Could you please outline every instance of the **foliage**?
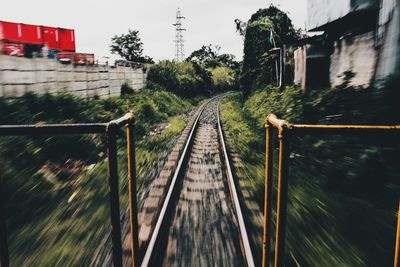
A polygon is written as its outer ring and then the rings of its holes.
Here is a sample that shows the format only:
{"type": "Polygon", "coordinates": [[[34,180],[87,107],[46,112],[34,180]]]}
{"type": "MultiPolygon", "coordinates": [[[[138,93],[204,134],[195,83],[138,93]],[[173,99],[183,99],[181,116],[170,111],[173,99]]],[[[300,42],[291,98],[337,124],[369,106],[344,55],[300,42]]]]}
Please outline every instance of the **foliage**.
{"type": "Polygon", "coordinates": [[[209,45],[204,45],[199,49],[192,52],[190,56],[185,61],[190,61],[195,63],[204,65],[207,68],[213,68],[225,66],[234,69],[239,69],[239,63],[235,60],[235,56],[231,54],[219,54],[220,48],[218,45],[213,47],[210,43],[209,45]]]}
{"type": "Polygon", "coordinates": [[[242,36],[246,35],[245,34],[246,29],[247,25],[248,24],[239,19],[235,19],[234,21],[236,25],[236,32],[238,33],[242,36]]]}
{"type": "MultiPolygon", "coordinates": [[[[100,135],[71,135],[63,136],[20,137],[0,137],[0,166],[5,195],[3,196],[6,204],[10,252],[10,256],[15,266],[88,266],[99,245],[109,233],[109,206],[108,201],[104,138],[100,135]],[[60,172],[54,170],[51,176],[45,171],[53,167],[60,168],[60,172]],[[87,167],[95,163],[94,169],[87,167]]],[[[172,145],[171,141],[185,128],[185,121],[180,117],[173,117],[188,111],[192,105],[169,92],[157,90],[139,92],[120,98],[98,99],[82,99],[67,94],[53,95],[47,94],[40,96],[29,94],[13,99],[0,98],[0,124],[12,124],[106,122],[123,115],[130,110],[134,110],[137,120],[137,168],[140,184],[146,183],[146,173],[154,168],[153,163],[172,145]],[[157,136],[150,137],[146,134],[159,122],[168,122],[170,127],[157,136]]],[[[126,210],[127,202],[126,157],[123,144],[119,144],[119,164],[122,211],[126,210]]],[[[118,142],[124,142],[122,131],[118,142]]],[[[108,241],[106,248],[111,249],[108,241]]]]}
{"type": "Polygon", "coordinates": [[[213,86],[211,74],[204,66],[195,63],[189,62],[177,63],[169,61],[161,61],[150,69],[148,76],[148,81],[150,88],[158,86],[162,87],[180,96],[189,97],[199,95],[210,95],[213,86]]]}
{"type": "Polygon", "coordinates": [[[211,72],[214,87],[214,91],[221,92],[230,90],[234,89],[234,86],[236,86],[236,82],[235,75],[234,71],[230,68],[226,67],[217,67],[215,68],[210,70],[211,72]]]}
{"type": "Polygon", "coordinates": [[[212,45],[204,46],[200,49],[193,52],[185,62],[179,63],[168,61],[161,61],[151,67],[148,76],[148,89],[159,88],[164,88],[181,96],[185,97],[208,96],[214,93],[237,88],[237,78],[240,71],[240,67],[239,63],[235,61],[233,55],[225,54],[218,54],[219,47],[212,47],[212,45]]]}
{"type": "Polygon", "coordinates": [[[146,63],[153,63],[153,59],[147,56],[143,56],[143,44],[139,36],[139,31],[129,29],[127,34],[116,35],[111,39],[112,43],[110,47],[112,54],[117,54],[121,57],[127,61],[133,62],[146,63]]]}
{"type": "MultiPolygon", "coordinates": [[[[344,136],[337,137],[315,136],[293,137],[291,144],[286,265],[317,266],[383,266],[390,265],[393,258],[393,245],[396,220],[395,213],[398,203],[398,193],[400,189],[399,176],[400,171],[397,160],[400,147],[396,139],[388,135],[383,139],[377,139],[372,136],[364,135],[356,137],[344,136]]],[[[252,194],[262,207],[264,190],[265,146],[265,131],[263,124],[266,116],[271,113],[292,123],[333,124],[400,124],[399,106],[392,99],[399,99],[398,80],[390,80],[385,87],[364,89],[346,88],[327,89],[303,94],[298,88],[287,87],[283,92],[269,86],[256,91],[246,100],[238,96],[232,97],[221,105],[221,114],[224,126],[231,133],[227,144],[233,151],[240,151],[244,165],[243,172],[253,185],[252,194]]]]}
{"type": "Polygon", "coordinates": [[[262,84],[268,84],[274,82],[274,73],[275,67],[273,57],[269,53],[270,49],[277,47],[281,47],[283,44],[291,42],[298,38],[297,34],[288,15],[272,5],[268,8],[259,10],[254,14],[251,17],[247,24],[245,33],[243,65],[241,79],[241,84],[245,97],[249,96],[253,89],[262,84]]]}
{"type": "Polygon", "coordinates": [[[134,90],[126,83],[124,83],[121,87],[121,94],[122,96],[129,95],[133,94],[134,92],[134,90]]]}

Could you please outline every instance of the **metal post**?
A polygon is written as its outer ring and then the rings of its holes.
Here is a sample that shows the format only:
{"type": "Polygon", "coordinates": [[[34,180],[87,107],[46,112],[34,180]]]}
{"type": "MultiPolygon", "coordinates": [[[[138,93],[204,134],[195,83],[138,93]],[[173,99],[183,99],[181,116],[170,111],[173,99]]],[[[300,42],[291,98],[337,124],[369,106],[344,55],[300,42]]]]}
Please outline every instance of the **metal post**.
{"type": "Polygon", "coordinates": [[[283,87],[283,73],[284,75],[283,66],[283,52],[284,52],[282,47],[280,48],[279,49],[280,65],[280,73],[279,88],[282,89],[283,87]]]}
{"type": "Polygon", "coordinates": [[[118,174],[117,147],[117,138],[116,134],[117,130],[116,124],[111,122],[107,128],[107,145],[108,165],[109,191],[110,204],[111,224],[112,229],[113,255],[113,260],[114,266],[118,267],[122,267],[122,251],[121,236],[120,217],[119,194],[118,174]]]}
{"type": "Polygon", "coordinates": [[[289,129],[284,125],[279,131],[279,163],[278,186],[277,207],[276,230],[275,262],[275,267],[280,267],[284,266],[285,245],[286,229],[287,206],[288,184],[289,154],[290,138],[290,134],[289,129]]]}
{"type": "Polygon", "coordinates": [[[6,218],[5,213],[4,196],[4,191],[2,184],[2,179],[0,175],[0,267],[9,267],[9,260],[7,239],[6,218]]]}
{"type": "Polygon", "coordinates": [[[274,143],[273,132],[273,127],[267,121],[266,126],[266,174],[265,179],[264,216],[263,246],[262,259],[262,266],[267,267],[270,265],[271,235],[271,209],[272,205],[273,175],[273,151],[274,153],[273,147],[274,143]]]}
{"type": "Polygon", "coordinates": [[[396,240],[394,260],[394,267],[399,267],[400,265],[400,202],[399,204],[399,209],[397,217],[398,217],[397,226],[397,231],[396,240]]]}
{"type": "Polygon", "coordinates": [[[138,258],[139,254],[137,250],[139,249],[138,240],[138,226],[137,197],[136,176],[135,147],[135,129],[134,118],[132,118],[132,121],[128,122],[127,127],[127,142],[128,164],[128,170],[129,192],[130,218],[131,245],[132,259],[132,266],[139,266],[138,258]]]}

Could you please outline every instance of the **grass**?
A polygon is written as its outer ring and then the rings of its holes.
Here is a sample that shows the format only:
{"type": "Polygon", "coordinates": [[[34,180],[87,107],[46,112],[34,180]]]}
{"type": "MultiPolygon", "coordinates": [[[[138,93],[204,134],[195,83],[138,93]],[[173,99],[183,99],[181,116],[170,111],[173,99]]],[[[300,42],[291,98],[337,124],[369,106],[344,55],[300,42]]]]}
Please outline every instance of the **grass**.
{"type": "MultiPolygon", "coordinates": [[[[397,161],[398,144],[389,138],[383,140],[375,140],[365,136],[360,138],[318,137],[294,138],[292,146],[289,189],[286,266],[390,266],[393,260],[396,214],[400,187],[398,174],[399,170],[397,161]]],[[[245,174],[252,184],[251,195],[263,207],[265,159],[265,131],[263,127],[263,121],[268,114],[273,113],[292,122],[325,123],[330,114],[342,114],[341,120],[328,122],[333,123],[368,123],[368,115],[362,105],[368,105],[365,96],[370,92],[360,91],[341,92],[337,91],[319,92],[308,96],[293,88],[288,88],[282,92],[268,89],[257,91],[245,101],[240,95],[231,96],[221,104],[221,115],[224,127],[230,133],[227,142],[230,150],[239,151],[244,162],[245,174]]],[[[373,121],[376,116],[370,116],[373,121]]]]}
{"type": "MultiPolygon", "coordinates": [[[[0,167],[5,188],[5,194],[10,258],[12,266],[89,266],[93,255],[101,242],[110,231],[105,152],[104,137],[87,135],[85,136],[4,137],[0,139],[0,167]],[[85,166],[96,164],[92,169],[79,169],[72,175],[61,175],[51,178],[38,171],[49,162],[63,166],[70,159],[74,161],[82,161],[85,166]]],[[[41,96],[29,95],[16,99],[0,99],[0,124],[85,122],[108,121],[123,115],[129,110],[134,110],[137,120],[138,141],[137,146],[137,167],[139,178],[139,189],[147,178],[147,174],[162,153],[169,149],[186,124],[185,116],[180,115],[193,108],[192,104],[164,91],[145,91],[121,98],[104,99],[81,99],[66,95],[47,95],[41,96]],[[146,135],[154,125],[161,122],[167,122],[170,126],[160,134],[151,137],[146,135]]],[[[119,170],[120,176],[121,210],[125,210],[127,206],[127,173],[125,143],[122,130],[119,142],[119,170]]],[[[107,243],[107,249],[111,249],[111,244],[107,243]]]]}

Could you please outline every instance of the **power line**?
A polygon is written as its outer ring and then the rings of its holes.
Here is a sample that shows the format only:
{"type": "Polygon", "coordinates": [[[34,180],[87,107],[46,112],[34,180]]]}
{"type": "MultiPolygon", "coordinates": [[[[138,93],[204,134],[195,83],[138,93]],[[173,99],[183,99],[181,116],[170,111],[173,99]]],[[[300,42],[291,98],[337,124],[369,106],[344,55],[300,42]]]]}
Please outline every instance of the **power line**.
{"type": "Polygon", "coordinates": [[[176,14],[176,23],[172,25],[175,26],[176,31],[175,40],[174,39],[175,45],[175,60],[176,62],[180,62],[184,61],[185,57],[184,44],[185,40],[183,38],[183,32],[187,30],[183,27],[182,20],[186,18],[180,14],[182,13],[178,7],[176,14]]]}

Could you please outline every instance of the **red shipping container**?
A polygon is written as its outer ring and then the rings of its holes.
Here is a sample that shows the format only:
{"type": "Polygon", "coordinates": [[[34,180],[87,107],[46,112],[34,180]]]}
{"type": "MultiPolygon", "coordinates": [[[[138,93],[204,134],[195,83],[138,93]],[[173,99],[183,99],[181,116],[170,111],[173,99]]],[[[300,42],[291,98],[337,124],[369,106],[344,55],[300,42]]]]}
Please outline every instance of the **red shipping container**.
{"type": "Polygon", "coordinates": [[[43,36],[44,44],[47,45],[48,49],[55,50],[61,50],[60,48],[60,44],[59,29],[54,27],[42,26],[43,32],[43,36]]]}
{"type": "Polygon", "coordinates": [[[57,55],[58,60],[66,62],[71,62],[75,64],[82,65],[93,65],[94,63],[94,54],[84,53],[64,52],[59,52],[57,55]]]}
{"type": "Polygon", "coordinates": [[[0,42],[0,50],[1,54],[12,56],[24,57],[24,45],[22,44],[14,43],[0,42]]]}
{"type": "Polygon", "coordinates": [[[76,51],[75,42],[75,37],[74,30],[72,29],[65,29],[61,28],[59,29],[60,45],[60,50],[65,51],[75,52],[76,51]]]}
{"type": "Polygon", "coordinates": [[[57,59],[64,62],[73,62],[74,60],[74,54],[76,53],[72,52],[59,52],[57,55],[57,59]]]}
{"type": "Polygon", "coordinates": [[[23,32],[22,25],[18,23],[0,21],[0,40],[5,40],[11,42],[22,42],[23,38],[23,32]]]}
{"type": "Polygon", "coordinates": [[[74,56],[74,63],[76,64],[80,64],[93,65],[94,63],[94,54],[82,53],[75,53],[74,56]]]}
{"type": "Polygon", "coordinates": [[[44,43],[43,39],[42,26],[37,25],[21,24],[22,26],[22,31],[23,35],[22,40],[23,38],[23,43],[30,44],[40,45],[44,43]]]}

